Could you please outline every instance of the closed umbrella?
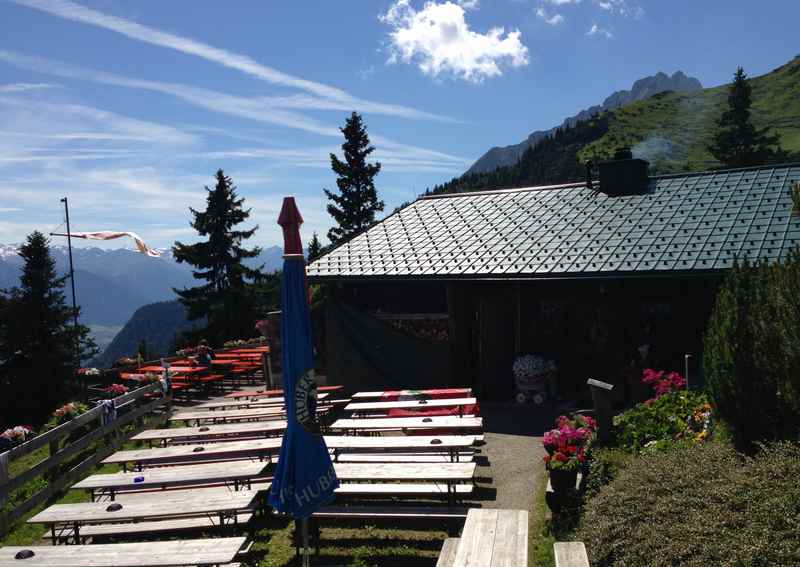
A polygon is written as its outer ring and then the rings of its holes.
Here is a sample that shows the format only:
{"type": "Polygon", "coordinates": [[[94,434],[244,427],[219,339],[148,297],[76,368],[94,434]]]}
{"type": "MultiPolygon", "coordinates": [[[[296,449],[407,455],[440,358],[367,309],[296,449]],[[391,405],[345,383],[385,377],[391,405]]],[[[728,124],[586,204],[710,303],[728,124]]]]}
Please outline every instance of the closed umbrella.
{"type": "Polygon", "coordinates": [[[283,230],[284,244],[284,259],[281,289],[281,316],[283,385],[287,420],[278,462],[268,499],[269,503],[274,509],[300,520],[304,547],[303,564],[308,566],[308,517],[321,506],[333,500],[335,490],[339,484],[316,418],[316,385],[314,374],[310,319],[305,273],[305,263],[299,231],[302,220],[293,197],[285,197],[278,221],[283,230]]]}

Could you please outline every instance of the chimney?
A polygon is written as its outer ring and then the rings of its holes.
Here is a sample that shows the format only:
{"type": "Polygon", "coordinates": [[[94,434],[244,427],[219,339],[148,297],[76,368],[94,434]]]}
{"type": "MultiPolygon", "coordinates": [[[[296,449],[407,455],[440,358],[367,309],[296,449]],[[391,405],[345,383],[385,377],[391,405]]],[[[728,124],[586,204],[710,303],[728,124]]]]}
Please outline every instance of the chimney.
{"type": "Polygon", "coordinates": [[[648,171],[649,163],[642,159],[634,159],[630,148],[623,147],[617,149],[612,160],[599,163],[599,190],[610,196],[637,195],[645,193],[648,187],[648,171]]]}

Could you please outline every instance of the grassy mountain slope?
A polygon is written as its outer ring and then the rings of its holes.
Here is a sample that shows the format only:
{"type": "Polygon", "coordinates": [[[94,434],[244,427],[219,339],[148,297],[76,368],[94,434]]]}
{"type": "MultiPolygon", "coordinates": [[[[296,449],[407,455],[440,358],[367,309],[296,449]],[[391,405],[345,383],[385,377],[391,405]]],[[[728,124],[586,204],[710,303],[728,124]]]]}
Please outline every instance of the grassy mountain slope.
{"type": "MultiPolygon", "coordinates": [[[[589,159],[596,161],[610,158],[616,149],[622,146],[632,147],[635,156],[649,160],[651,174],[706,170],[719,165],[706,149],[715,131],[715,121],[725,108],[728,84],[691,93],[666,92],[615,110],[606,112],[589,121],[577,124],[574,128],[562,130],[554,137],[525,152],[518,164],[479,174],[466,174],[434,188],[430,193],[439,193],[538,185],[582,180],[585,175],[582,163],[589,159]]],[[[757,128],[770,127],[781,136],[781,146],[795,159],[800,159],[800,56],[767,74],[751,79],[753,104],[752,119],[757,128]]]]}

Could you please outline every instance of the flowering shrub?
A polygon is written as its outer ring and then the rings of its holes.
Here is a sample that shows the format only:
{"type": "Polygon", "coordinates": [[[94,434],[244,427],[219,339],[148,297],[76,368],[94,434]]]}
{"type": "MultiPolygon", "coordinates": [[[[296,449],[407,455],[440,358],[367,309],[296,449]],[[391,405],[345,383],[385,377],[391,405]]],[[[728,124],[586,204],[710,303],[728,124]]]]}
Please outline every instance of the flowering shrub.
{"type": "Polygon", "coordinates": [[[96,377],[101,375],[101,371],[96,368],[80,368],[76,370],[76,374],[80,376],[92,377],[96,377]]]}
{"type": "Polygon", "coordinates": [[[642,382],[652,387],[655,395],[651,400],[647,401],[651,403],[654,400],[665,394],[675,391],[685,389],[686,385],[686,381],[679,373],[675,372],[656,371],[652,369],[645,369],[643,372],[642,382]]]}
{"type": "Polygon", "coordinates": [[[684,435],[688,422],[698,409],[704,412],[709,402],[704,393],[680,390],[670,392],[636,406],[614,417],[614,436],[616,445],[631,452],[639,452],[646,446],[661,446],[667,444],[684,435]]]}
{"type": "Polygon", "coordinates": [[[695,442],[703,442],[709,435],[712,423],[712,407],[709,403],[705,403],[695,408],[687,420],[686,427],[682,433],[677,436],[680,438],[685,438],[690,439],[695,442]]]}
{"type": "Polygon", "coordinates": [[[112,384],[103,390],[107,399],[111,399],[124,394],[130,390],[127,387],[121,384],[112,384]]]}
{"type": "Polygon", "coordinates": [[[53,412],[52,416],[58,424],[65,423],[88,411],[88,406],[79,402],[70,402],[59,408],[53,412]]]}
{"type": "Polygon", "coordinates": [[[556,419],[556,427],[543,435],[543,444],[548,454],[543,458],[548,470],[578,470],[586,460],[586,452],[595,436],[596,432],[596,423],[591,417],[578,415],[571,419],[562,415],[556,419]]]}
{"type": "Polygon", "coordinates": [[[35,436],[33,429],[29,426],[23,425],[19,425],[5,430],[0,436],[0,449],[7,450],[12,448],[22,443],[35,436]]]}
{"type": "Polygon", "coordinates": [[[255,322],[255,330],[259,332],[261,336],[265,337],[269,335],[268,334],[270,329],[270,322],[266,319],[262,319],[255,322]]]}

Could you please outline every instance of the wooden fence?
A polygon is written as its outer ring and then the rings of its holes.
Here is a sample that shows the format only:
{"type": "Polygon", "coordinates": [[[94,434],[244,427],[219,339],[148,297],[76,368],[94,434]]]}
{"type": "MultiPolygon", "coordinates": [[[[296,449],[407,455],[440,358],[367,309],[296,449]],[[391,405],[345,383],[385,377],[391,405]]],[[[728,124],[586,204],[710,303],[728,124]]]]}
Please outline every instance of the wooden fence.
{"type": "Polygon", "coordinates": [[[0,535],[6,533],[13,523],[26,513],[78,480],[89,470],[116,450],[131,437],[145,428],[144,416],[171,402],[171,394],[161,395],[161,384],[154,383],[114,398],[117,415],[116,419],[104,425],[102,421],[103,407],[98,406],[77,417],[1,454],[0,459],[0,508],[4,507],[14,493],[27,483],[50,472],[100,440],[105,440],[98,450],[61,474],[53,475],[45,486],[5,513],[0,513],[0,535]],[[11,478],[8,466],[14,461],[45,446],[49,446],[49,456],[11,478]],[[91,427],[90,431],[62,446],[61,440],[85,426],[91,427]],[[123,433],[122,428],[133,423],[133,428],[123,433]],[[147,394],[158,394],[155,398],[147,394]]]}

